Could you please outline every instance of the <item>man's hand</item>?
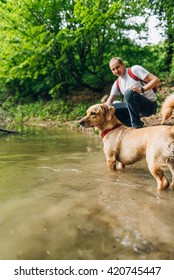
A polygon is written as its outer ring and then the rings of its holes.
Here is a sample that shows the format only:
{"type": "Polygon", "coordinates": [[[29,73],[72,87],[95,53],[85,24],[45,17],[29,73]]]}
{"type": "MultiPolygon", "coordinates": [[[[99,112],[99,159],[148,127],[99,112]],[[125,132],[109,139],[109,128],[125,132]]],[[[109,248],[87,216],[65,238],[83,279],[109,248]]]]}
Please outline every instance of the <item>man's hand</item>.
{"type": "Polygon", "coordinates": [[[107,105],[111,105],[115,99],[115,96],[109,96],[106,102],[104,103],[107,105]]]}
{"type": "Polygon", "coordinates": [[[132,90],[140,94],[141,92],[142,94],[141,88],[135,87],[136,86],[132,86],[131,89],[132,90]]]}

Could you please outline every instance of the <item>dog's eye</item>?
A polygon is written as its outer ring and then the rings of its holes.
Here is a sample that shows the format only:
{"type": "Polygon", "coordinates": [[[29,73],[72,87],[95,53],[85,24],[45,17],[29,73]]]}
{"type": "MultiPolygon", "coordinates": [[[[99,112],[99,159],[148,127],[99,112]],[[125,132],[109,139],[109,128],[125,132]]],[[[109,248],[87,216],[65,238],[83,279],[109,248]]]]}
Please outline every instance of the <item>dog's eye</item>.
{"type": "Polygon", "coordinates": [[[91,112],[91,115],[94,115],[92,116],[96,115],[96,112],[92,111],[94,112],[91,112]]]}

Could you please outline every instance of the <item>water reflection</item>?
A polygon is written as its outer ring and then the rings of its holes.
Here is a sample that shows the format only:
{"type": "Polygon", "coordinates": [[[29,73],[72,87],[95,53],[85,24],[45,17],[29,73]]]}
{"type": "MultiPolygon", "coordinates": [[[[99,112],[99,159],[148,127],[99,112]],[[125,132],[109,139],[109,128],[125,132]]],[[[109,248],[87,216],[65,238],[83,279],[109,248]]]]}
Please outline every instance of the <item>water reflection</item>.
{"type": "Polygon", "coordinates": [[[34,129],[20,134],[1,137],[0,158],[0,259],[174,259],[174,244],[173,240],[174,228],[173,219],[174,201],[174,193],[170,190],[159,195],[156,191],[156,183],[149,173],[144,161],[126,168],[125,172],[112,172],[107,170],[101,142],[98,136],[71,131],[62,128],[55,130],[43,128],[39,130],[34,129]]]}

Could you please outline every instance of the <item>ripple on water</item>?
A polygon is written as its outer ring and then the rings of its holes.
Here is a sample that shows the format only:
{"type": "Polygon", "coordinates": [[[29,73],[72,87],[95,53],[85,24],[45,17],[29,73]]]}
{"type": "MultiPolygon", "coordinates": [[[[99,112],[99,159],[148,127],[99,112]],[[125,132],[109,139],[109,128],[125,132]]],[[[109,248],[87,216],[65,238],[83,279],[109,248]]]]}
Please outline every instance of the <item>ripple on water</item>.
{"type": "Polygon", "coordinates": [[[46,166],[42,166],[37,168],[45,171],[46,170],[55,172],[66,173],[72,172],[73,173],[81,173],[83,172],[77,169],[71,168],[72,169],[62,168],[55,168],[46,166]]]}

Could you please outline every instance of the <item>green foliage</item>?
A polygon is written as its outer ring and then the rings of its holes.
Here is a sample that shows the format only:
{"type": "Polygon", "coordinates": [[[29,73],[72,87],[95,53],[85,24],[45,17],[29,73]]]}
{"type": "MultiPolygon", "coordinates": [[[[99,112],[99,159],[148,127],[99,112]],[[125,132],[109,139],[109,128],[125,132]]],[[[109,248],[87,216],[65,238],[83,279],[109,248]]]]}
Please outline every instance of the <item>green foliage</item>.
{"type": "Polygon", "coordinates": [[[54,39],[57,31],[61,28],[62,20],[60,16],[62,8],[60,10],[61,1],[38,1],[20,0],[18,1],[14,0],[0,5],[1,18],[0,25],[1,30],[0,37],[2,42],[0,55],[1,61],[5,61],[0,70],[0,82],[2,85],[5,81],[7,93],[14,96],[16,93],[20,93],[24,99],[29,95],[31,99],[36,100],[40,97],[47,98],[49,97],[48,92],[56,84],[62,83],[60,72],[60,69],[57,74],[56,71],[59,67],[57,58],[60,56],[59,45],[54,39]],[[58,13],[55,12],[56,8],[58,9],[58,13]]]}
{"type": "Polygon", "coordinates": [[[45,102],[40,101],[33,103],[21,105],[17,105],[13,104],[10,102],[4,102],[3,104],[3,108],[13,120],[12,123],[13,125],[22,124],[28,122],[36,122],[34,123],[45,121],[63,121],[76,120],[82,118],[84,115],[86,111],[89,106],[89,104],[84,104],[80,103],[76,105],[70,102],[66,102],[60,99],[59,101],[50,101],[45,103],[45,102]]]}
{"type": "Polygon", "coordinates": [[[160,20],[160,24],[165,28],[166,44],[166,57],[165,62],[168,69],[168,71],[173,71],[173,67],[172,63],[174,50],[174,19],[173,4],[173,0],[152,0],[151,2],[147,1],[147,3],[146,3],[151,10],[153,12],[158,16],[160,20]]]}
{"type": "Polygon", "coordinates": [[[87,108],[88,110],[89,104],[84,104],[80,103],[78,104],[72,108],[72,110],[69,114],[68,119],[70,120],[74,120],[81,119],[86,113],[87,108]]]}
{"type": "Polygon", "coordinates": [[[147,68],[152,72],[156,74],[166,71],[170,71],[174,72],[174,63],[172,59],[172,32],[173,12],[171,14],[172,2],[160,0],[158,10],[158,1],[153,1],[154,7],[148,5],[147,1],[109,0],[66,0],[68,1],[60,0],[15,0],[11,1],[0,1],[0,38],[1,42],[0,49],[0,90],[1,101],[9,100],[16,103],[25,103],[42,100],[47,101],[61,99],[67,100],[67,96],[74,89],[85,87],[100,91],[113,78],[107,64],[112,56],[120,56],[127,61],[127,65],[140,64],[147,68]],[[168,24],[167,31],[171,41],[166,42],[165,45],[141,47],[128,38],[128,34],[133,30],[140,34],[142,30],[147,32],[146,20],[142,24],[129,21],[132,17],[146,14],[147,7],[152,9],[162,17],[163,14],[168,24]],[[168,65],[170,62],[170,70],[168,65]],[[171,61],[167,60],[169,57],[171,61]]]}
{"type": "Polygon", "coordinates": [[[148,69],[151,73],[153,73],[158,76],[159,76],[160,79],[164,80],[164,74],[166,71],[168,75],[168,68],[165,63],[166,55],[167,57],[166,50],[166,46],[165,42],[163,42],[157,45],[149,45],[144,47],[144,55],[143,66],[148,69]]]}

